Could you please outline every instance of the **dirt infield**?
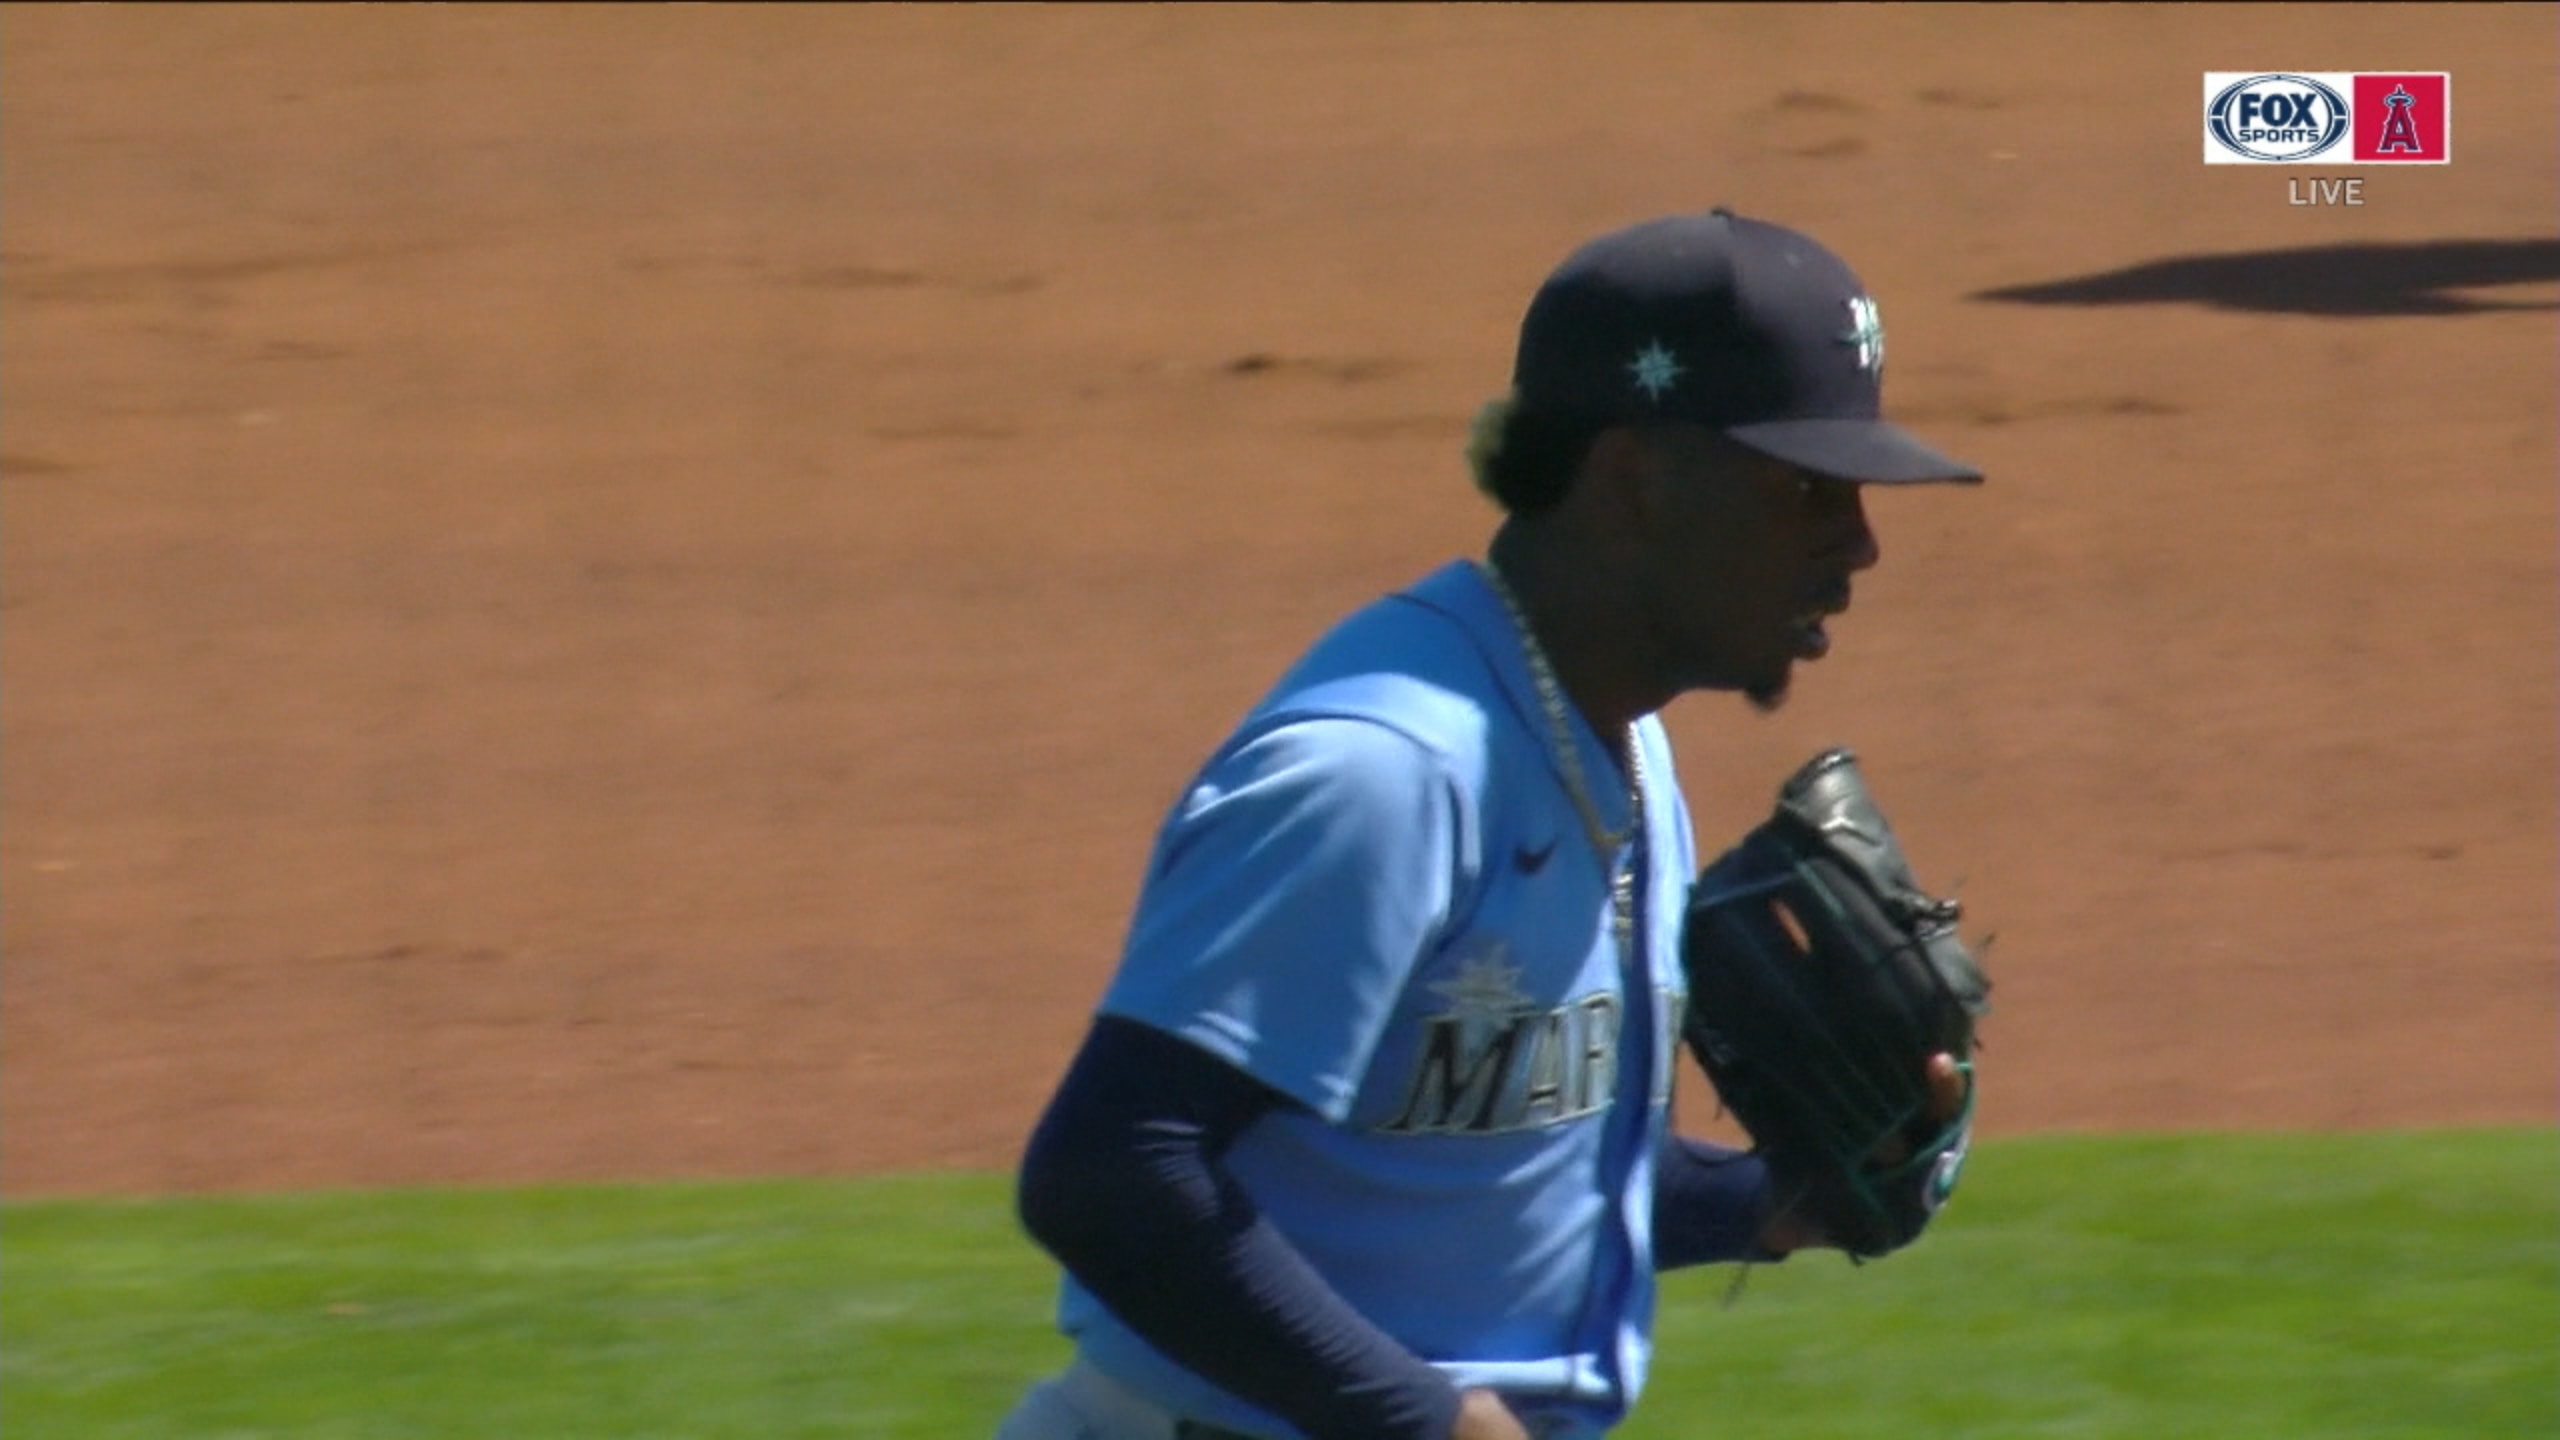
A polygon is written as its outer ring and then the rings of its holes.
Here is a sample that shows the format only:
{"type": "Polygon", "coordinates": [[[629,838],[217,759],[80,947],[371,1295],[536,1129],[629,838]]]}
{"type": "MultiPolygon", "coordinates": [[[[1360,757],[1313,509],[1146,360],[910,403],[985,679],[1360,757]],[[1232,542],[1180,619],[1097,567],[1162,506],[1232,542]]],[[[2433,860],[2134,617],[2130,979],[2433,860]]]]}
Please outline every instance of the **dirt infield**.
{"type": "Polygon", "coordinates": [[[251,9],[14,7],[0,22],[0,1027],[0,1178],[11,1195],[1005,1164],[1108,973],[1150,830],[1189,768],[1294,651],[1339,611],[1478,545],[1490,522],[1457,459],[1466,416],[1501,383],[1529,289],[1581,237],[1647,214],[1725,202],[1815,231],[1859,266],[1892,327],[1890,410],[1993,474],[1983,491],[1880,496],[1884,566],[1780,716],[1701,696],[1670,712],[1702,837],[1735,832],[1812,748],[1855,744],[1923,862],[1994,929],[1989,1128],[2360,1126],[2551,1118],[2555,1099],[2555,734],[2559,47],[2547,8],[2229,12],[1587,9],[251,9]],[[2255,64],[2453,72],[2454,164],[2362,172],[2201,165],[2199,74],[2255,64]],[[2365,174],[2362,208],[2289,205],[2289,174],[2365,174]]]}

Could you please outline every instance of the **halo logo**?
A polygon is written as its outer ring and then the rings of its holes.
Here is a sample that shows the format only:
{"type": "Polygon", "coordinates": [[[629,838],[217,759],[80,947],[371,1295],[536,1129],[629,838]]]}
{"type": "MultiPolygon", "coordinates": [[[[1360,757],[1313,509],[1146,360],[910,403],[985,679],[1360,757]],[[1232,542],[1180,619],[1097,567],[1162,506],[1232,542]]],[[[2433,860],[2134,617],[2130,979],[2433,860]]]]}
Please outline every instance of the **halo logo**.
{"type": "Polygon", "coordinates": [[[2447,72],[2357,73],[2351,79],[2353,161],[2360,164],[2445,164],[2450,162],[2451,103],[2450,76],[2447,72]]]}
{"type": "Polygon", "coordinates": [[[2335,82],[2351,82],[2352,76],[2325,76],[2283,72],[2250,74],[2207,72],[2205,94],[2206,159],[2208,163],[2297,163],[2312,160],[2337,146],[2350,132],[2350,106],[2335,82]]]}

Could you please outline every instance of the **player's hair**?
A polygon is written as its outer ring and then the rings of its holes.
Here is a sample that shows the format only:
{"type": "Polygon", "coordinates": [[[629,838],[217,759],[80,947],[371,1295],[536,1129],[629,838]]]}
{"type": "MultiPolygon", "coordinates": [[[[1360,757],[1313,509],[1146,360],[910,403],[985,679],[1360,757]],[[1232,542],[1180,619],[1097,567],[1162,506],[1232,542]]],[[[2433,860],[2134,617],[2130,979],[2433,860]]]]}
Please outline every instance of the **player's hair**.
{"type": "Polygon", "coordinates": [[[1587,416],[1522,408],[1515,394],[1506,392],[1481,407],[1471,427],[1465,456],[1477,488],[1507,513],[1531,516],[1554,507],[1567,494],[1591,445],[1606,423],[1587,416]]]}

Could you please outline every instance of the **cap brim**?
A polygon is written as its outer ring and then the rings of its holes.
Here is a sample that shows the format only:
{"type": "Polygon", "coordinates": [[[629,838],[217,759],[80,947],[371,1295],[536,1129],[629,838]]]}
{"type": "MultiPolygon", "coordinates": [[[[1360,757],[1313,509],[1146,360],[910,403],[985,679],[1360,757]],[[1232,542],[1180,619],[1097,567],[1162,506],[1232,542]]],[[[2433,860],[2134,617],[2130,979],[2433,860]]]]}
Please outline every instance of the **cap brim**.
{"type": "Polygon", "coordinates": [[[1831,477],[1863,483],[1894,484],[1925,483],[1980,483],[1984,477],[1977,468],[1940,453],[1892,423],[1878,419],[1805,419],[1762,422],[1731,427],[1723,433],[1758,451],[1831,477]]]}

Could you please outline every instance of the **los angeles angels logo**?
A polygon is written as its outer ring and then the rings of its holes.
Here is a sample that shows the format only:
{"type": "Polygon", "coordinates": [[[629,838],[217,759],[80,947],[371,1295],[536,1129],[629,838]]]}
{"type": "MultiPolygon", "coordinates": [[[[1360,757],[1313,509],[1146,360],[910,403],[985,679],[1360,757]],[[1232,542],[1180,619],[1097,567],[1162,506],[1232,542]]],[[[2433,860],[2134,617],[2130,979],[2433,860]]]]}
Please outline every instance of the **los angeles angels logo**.
{"type": "Polygon", "coordinates": [[[2450,162],[2451,114],[2449,73],[2356,73],[2352,78],[2352,162],[2375,164],[2441,164],[2450,162]]]}

